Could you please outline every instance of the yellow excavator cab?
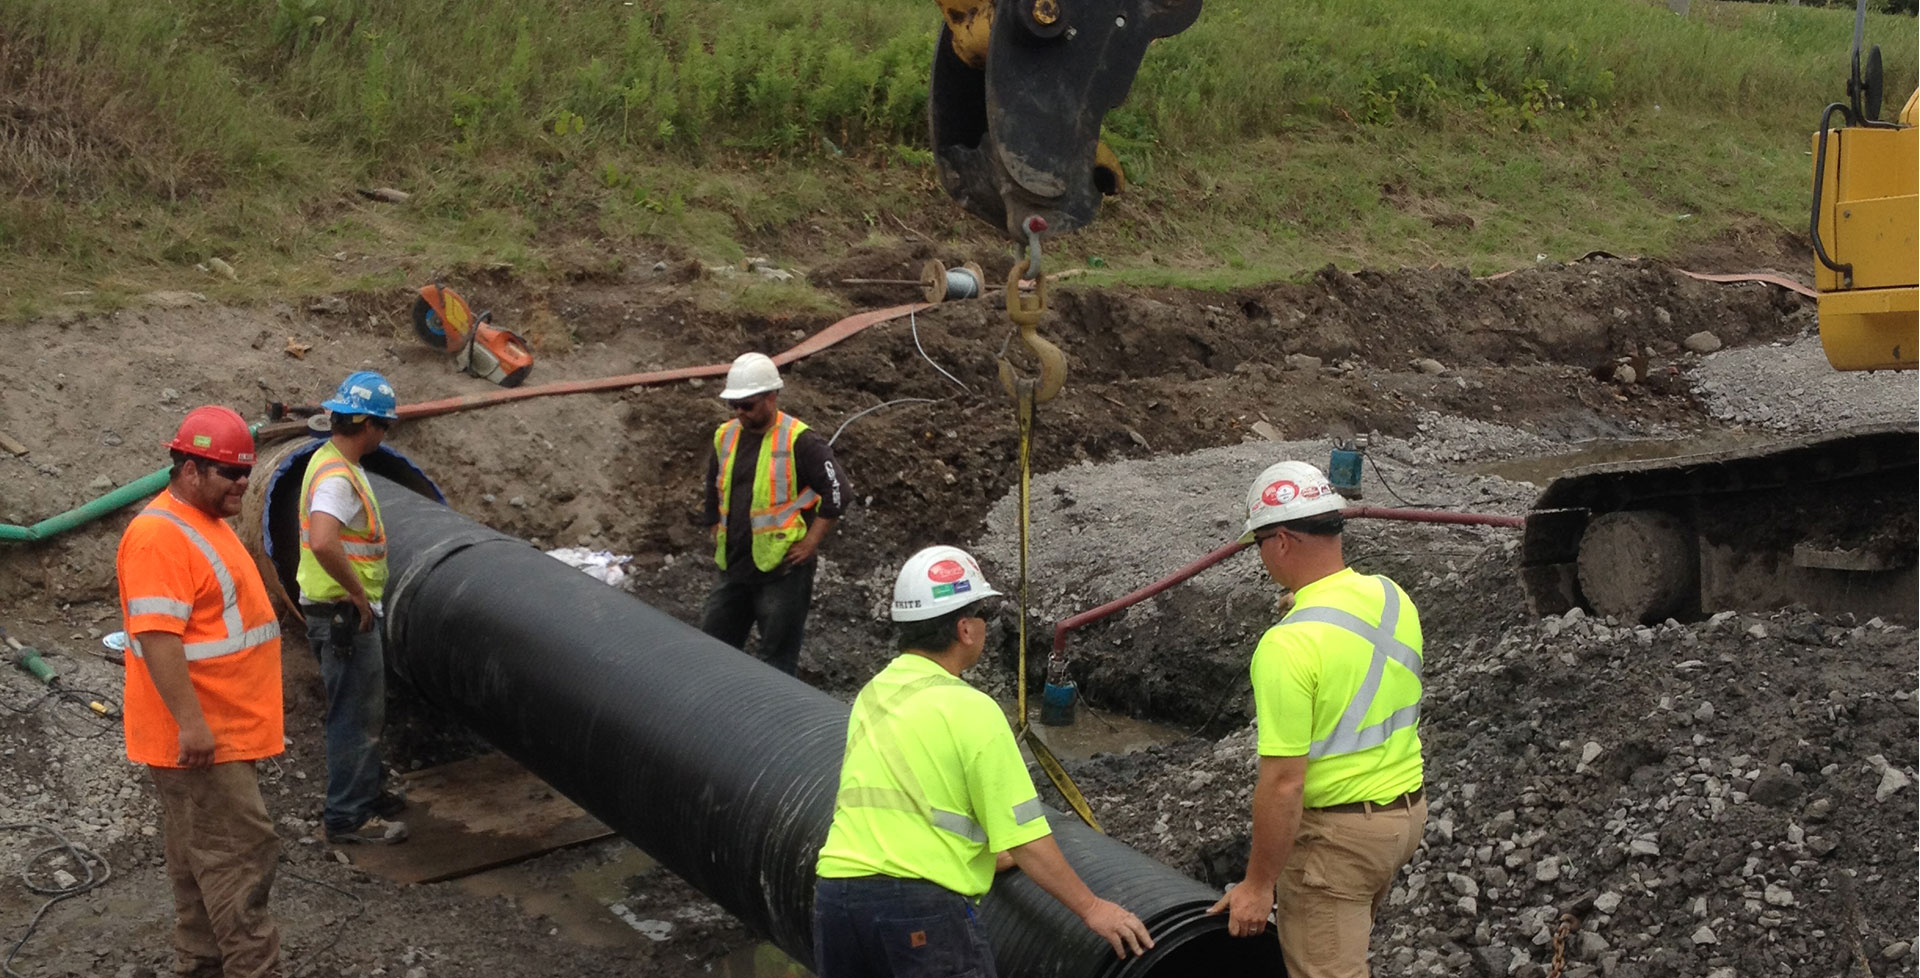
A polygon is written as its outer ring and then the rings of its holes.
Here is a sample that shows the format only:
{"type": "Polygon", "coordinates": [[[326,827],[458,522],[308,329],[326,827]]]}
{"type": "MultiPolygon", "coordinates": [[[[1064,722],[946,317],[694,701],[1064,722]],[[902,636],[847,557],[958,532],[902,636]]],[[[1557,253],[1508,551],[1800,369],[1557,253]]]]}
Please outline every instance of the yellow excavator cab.
{"type": "Polygon", "coordinates": [[[1839,370],[1915,369],[1920,348],[1920,143],[1920,91],[1907,99],[1897,125],[1849,125],[1814,135],[1815,175],[1814,241],[1821,258],[1815,267],[1820,337],[1831,365],[1839,370]]]}

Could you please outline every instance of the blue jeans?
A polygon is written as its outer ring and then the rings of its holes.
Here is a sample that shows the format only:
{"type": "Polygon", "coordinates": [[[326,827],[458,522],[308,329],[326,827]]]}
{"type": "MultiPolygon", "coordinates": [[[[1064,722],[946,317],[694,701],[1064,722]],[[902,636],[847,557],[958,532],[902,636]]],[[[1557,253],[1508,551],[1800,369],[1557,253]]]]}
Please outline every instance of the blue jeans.
{"type": "Polygon", "coordinates": [[[385,774],[379,751],[384,724],[385,670],[381,628],[378,619],[372,631],[355,633],[351,648],[337,648],[331,642],[330,608],[304,606],[309,644],[317,656],[326,693],[325,746],[328,777],[323,822],[328,831],[348,832],[360,827],[372,816],[371,807],[383,792],[385,774]]]}
{"type": "Polygon", "coordinates": [[[996,978],[993,956],[971,900],[928,881],[874,877],[849,879],[818,879],[816,886],[813,933],[818,978],[996,978]]]}

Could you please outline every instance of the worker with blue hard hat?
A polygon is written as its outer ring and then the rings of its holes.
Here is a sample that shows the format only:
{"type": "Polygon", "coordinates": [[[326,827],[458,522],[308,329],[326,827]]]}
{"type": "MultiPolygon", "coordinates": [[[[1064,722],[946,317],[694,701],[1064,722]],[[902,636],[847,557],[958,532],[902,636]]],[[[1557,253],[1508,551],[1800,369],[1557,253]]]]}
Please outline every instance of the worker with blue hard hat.
{"type": "Polygon", "coordinates": [[[398,414],[395,391],[384,375],[360,370],[347,377],[323,407],[330,413],[330,438],[308,458],[299,504],[300,554],[296,576],[310,645],[317,657],[326,693],[325,741],[328,776],[322,826],[328,842],[395,843],[406,839],[406,825],[393,819],[405,806],[404,800],[387,790],[379,746],[384,723],[384,652],[379,622],[387,570],[385,529],[378,504],[361,461],[380,446],[398,414]]]}
{"type": "Polygon", "coordinates": [[[334,415],[359,415],[393,421],[398,419],[396,396],[391,385],[383,375],[375,371],[363,370],[349,375],[341,384],[333,397],[320,405],[334,415]]]}

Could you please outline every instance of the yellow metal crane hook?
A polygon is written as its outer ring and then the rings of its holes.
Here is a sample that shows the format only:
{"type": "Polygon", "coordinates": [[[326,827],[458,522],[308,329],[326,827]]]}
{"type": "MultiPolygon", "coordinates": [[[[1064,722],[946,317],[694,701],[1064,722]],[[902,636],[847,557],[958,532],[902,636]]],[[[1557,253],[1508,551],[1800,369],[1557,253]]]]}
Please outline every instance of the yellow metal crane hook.
{"type": "Polygon", "coordinates": [[[1038,335],[1037,326],[1047,307],[1047,283],[1041,268],[1039,234],[1047,228],[1044,218],[1032,215],[1025,223],[1028,239],[1028,256],[1011,268],[1006,285],[1006,308],[1010,319],[1019,329],[1022,341],[1041,364],[1039,381],[1019,376],[1003,350],[998,363],[1001,382],[1008,394],[1018,403],[1026,400],[1022,410],[1030,410],[1030,405],[1044,403],[1054,398],[1064,386],[1067,370],[1066,356],[1059,347],[1038,335]],[[1020,282],[1030,274],[1034,281],[1034,291],[1029,295],[1021,291],[1020,282]],[[1023,399],[1024,392],[1030,400],[1023,399]]]}

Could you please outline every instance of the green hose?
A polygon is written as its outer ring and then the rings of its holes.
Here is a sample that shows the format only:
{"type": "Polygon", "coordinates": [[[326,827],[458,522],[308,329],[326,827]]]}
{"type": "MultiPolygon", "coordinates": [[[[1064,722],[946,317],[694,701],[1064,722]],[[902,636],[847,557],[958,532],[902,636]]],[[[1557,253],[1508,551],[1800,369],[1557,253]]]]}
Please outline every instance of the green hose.
{"type": "Polygon", "coordinates": [[[47,539],[85,524],[125,507],[152,497],[168,485],[170,468],[163,468],[76,508],[29,526],[0,524],[0,542],[31,543],[47,539]]]}

